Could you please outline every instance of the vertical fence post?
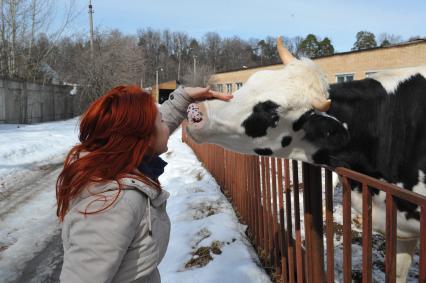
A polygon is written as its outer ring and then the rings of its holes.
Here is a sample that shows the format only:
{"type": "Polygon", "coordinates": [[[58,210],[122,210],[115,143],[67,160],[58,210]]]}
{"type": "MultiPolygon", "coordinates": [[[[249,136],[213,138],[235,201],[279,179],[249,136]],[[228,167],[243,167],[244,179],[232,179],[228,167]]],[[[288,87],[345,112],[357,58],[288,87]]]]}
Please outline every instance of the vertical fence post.
{"type": "Polygon", "coordinates": [[[365,184],[363,184],[362,189],[362,194],[363,198],[362,207],[363,212],[362,213],[363,218],[362,225],[362,229],[363,233],[362,236],[363,258],[362,263],[363,267],[362,268],[363,272],[362,277],[363,283],[371,283],[372,281],[372,220],[372,200],[370,188],[365,184]]]}
{"type": "Polygon", "coordinates": [[[347,177],[342,177],[343,193],[343,258],[344,256],[343,263],[343,269],[344,283],[348,283],[352,282],[352,249],[351,251],[352,246],[351,224],[351,188],[347,177]]]}
{"type": "Polygon", "coordinates": [[[322,192],[321,183],[321,169],[305,163],[303,163],[304,202],[305,226],[305,236],[307,251],[306,255],[307,269],[307,276],[308,282],[316,283],[319,282],[324,282],[324,255],[323,232],[322,192]]]}
{"type": "Polygon", "coordinates": [[[396,279],[396,239],[397,241],[396,234],[396,208],[395,199],[390,193],[386,193],[386,255],[385,266],[386,272],[385,281],[393,283],[396,279]]]}
{"type": "Polygon", "coordinates": [[[278,213],[277,204],[278,206],[277,197],[277,173],[276,158],[271,158],[271,169],[272,189],[272,193],[271,191],[272,199],[272,208],[271,213],[272,211],[273,233],[273,264],[277,272],[281,273],[281,266],[277,263],[279,263],[280,256],[279,251],[278,220],[278,213]]]}
{"type": "Polygon", "coordinates": [[[301,232],[300,221],[300,212],[299,189],[299,175],[298,177],[299,163],[293,159],[292,164],[293,188],[294,207],[295,235],[296,238],[295,241],[297,269],[297,283],[301,283],[305,282],[304,269],[304,262],[302,246],[301,232]]]}
{"type": "Polygon", "coordinates": [[[270,159],[269,157],[265,157],[266,165],[266,177],[265,181],[266,199],[265,204],[266,202],[267,219],[267,223],[268,223],[266,227],[267,231],[268,243],[267,254],[268,252],[268,258],[272,263],[273,255],[272,257],[273,235],[272,213],[271,196],[271,168],[270,159]]]}
{"type": "Polygon", "coordinates": [[[263,222],[262,233],[262,245],[265,255],[267,254],[268,244],[268,227],[269,223],[268,223],[266,199],[267,199],[266,194],[267,189],[266,186],[266,159],[265,157],[261,157],[262,173],[261,186],[262,196],[261,194],[262,202],[262,218],[263,222]]]}
{"type": "MultiPolygon", "coordinates": [[[[261,169],[259,163],[259,159],[256,155],[256,157],[253,157],[254,177],[254,181],[255,205],[255,209],[256,213],[255,215],[256,221],[256,225],[255,230],[257,247],[260,247],[261,247],[260,242],[261,244],[262,238],[261,233],[261,229],[263,226],[262,220],[261,205],[261,190],[260,183],[261,169]]],[[[259,248],[257,249],[260,250],[259,248]]]]}
{"type": "Polygon", "coordinates": [[[334,283],[335,280],[334,275],[334,234],[333,211],[333,198],[332,177],[332,173],[329,169],[325,169],[325,190],[326,212],[326,231],[327,261],[327,283],[334,283]]]}
{"type": "Polygon", "coordinates": [[[285,219],[284,216],[283,195],[284,197],[283,182],[283,159],[279,158],[277,161],[278,171],[278,191],[279,211],[280,225],[279,229],[280,233],[280,243],[281,265],[281,271],[282,269],[281,280],[284,282],[288,282],[288,269],[287,265],[288,261],[287,262],[286,243],[286,233],[284,223],[285,219]]]}
{"type": "Polygon", "coordinates": [[[426,236],[425,238],[426,232],[426,205],[421,206],[420,225],[420,235],[424,235],[420,237],[419,256],[420,257],[419,262],[419,282],[424,283],[426,283],[426,236]]]}
{"type": "Polygon", "coordinates": [[[286,242],[288,255],[289,271],[289,282],[295,282],[295,277],[296,267],[297,263],[295,263],[295,256],[293,236],[292,215],[291,193],[290,186],[289,164],[289,160],[284,160],[285,182],[285,195],[286,217],[287,221],[286,222],[287,233],[286,242]]]}

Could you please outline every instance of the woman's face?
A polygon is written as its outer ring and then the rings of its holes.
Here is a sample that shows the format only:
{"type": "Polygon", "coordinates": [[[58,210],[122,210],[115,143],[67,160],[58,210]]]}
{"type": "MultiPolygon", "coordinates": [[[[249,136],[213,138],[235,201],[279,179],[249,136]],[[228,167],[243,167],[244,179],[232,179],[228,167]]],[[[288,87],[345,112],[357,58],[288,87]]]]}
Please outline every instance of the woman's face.
{"type": "Polygon", "coordinates": [[[160,111],[157,111],[157,114],[155,124],[155,137],[153,142],[154,152],[159,155],[167,151],[168,150],[167,145],[167,144],[169,137],[169,129],[167,125],[162,119],[162,115],[160,111]]]}

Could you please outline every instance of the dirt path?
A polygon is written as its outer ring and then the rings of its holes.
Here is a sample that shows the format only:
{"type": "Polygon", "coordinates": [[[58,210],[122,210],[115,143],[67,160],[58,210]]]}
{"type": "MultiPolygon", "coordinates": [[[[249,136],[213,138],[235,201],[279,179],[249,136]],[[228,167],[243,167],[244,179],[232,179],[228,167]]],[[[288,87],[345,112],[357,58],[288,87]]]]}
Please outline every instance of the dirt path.
{"type": "Polygon", "coordinates": [[[59,282],[59,276],[62,264],[63,253],[60,230],[55,218],[54,195],[56,180],[62,168],[64,156],[58,156],[48,162],[29,165],[13,174],[0,178],[0,278],[1,282],[23,283],[28,282],[59,282]],[[45,218],[44,222],[38,223],[41,227],[33,228],[34,224],[31,220],[31,215],[24,211],[34,207],[34,214],[45,218]],[[42,212],[36,207],[44,206],[45,195],[49,196],[49,204],[42,212]],[[29,239],[34,241],[29,244],[24,242],[29,239]],[[47,232],[46,236],[38,232],[47,232]],[[30,224],[22,224],[22,222],[30,224]]]}
{"type": "Polygon", "coordinates": [[[2,180],[3,188],[3,192],[0,192],[0,222],[8,216],[35,197],[39,193],[44,190],[48,189],[50,190],[55,188],[48,185],[55,182],[58,175],[63,164],[62,162],[57,162],[48,164],[38,165],[36,164],[29,168],[23,172],[17,173],[2,180]]]}
{"type": "Polygon", "coordinates": [[[59,277],[63,261],[63,252],[62,245],[61,236],[62,235],[58,234],[51,238],[51,239],[45,248],[35,255],[36,256],[25,264],[20,277],[11,282],[22,283],[30,282],[33,283],[48,283],[59,282],[59,277]]]}

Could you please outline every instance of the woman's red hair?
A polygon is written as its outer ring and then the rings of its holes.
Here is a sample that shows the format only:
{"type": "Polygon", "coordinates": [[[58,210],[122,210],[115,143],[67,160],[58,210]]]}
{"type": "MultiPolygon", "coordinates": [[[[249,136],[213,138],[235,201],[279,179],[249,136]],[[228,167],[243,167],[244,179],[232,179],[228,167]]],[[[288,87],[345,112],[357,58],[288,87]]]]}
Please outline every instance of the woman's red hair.
{"type": "MultiPolygon", "coordinates": [[[[151,186],[158,188],[160,184],[134,171],[141,162],[145,154],[152,154],[148,151],[149,145],[155,134],[155,120],[158,111],[152,96],[135,86],[117,86],[92,103],[83,115],[80,122],[80,133],[79,137],[80,143],[73,147],[68,154],[65,160],[63,169],[59,176],[56,185],[57,215],[62,222],[69,208],[70,202],[80,194],[86,185],[90,183],[102,183],[110,181],[117,181],[124,176],[131,175],[151,186]],[[80,153],[86,154],[79,158],[80,153]]],[[[95,213],[106,209],[116,201],[121,191],[121,185],[119,185],[118,192],[113,201],[100,210],[93,212],[82,212],[86,214],[95,213]]]]}

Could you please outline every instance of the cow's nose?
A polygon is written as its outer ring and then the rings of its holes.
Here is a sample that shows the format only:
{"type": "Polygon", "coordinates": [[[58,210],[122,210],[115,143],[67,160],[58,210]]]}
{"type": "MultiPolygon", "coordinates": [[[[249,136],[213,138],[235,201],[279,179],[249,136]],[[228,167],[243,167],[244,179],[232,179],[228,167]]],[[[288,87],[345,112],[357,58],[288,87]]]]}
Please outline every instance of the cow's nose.
{"type": "Polygon", "coordinates": [[[203,124],[204,120],[206,119],[205,108],[203,104],[204,103],[193,103],[188,106],[187,111],[188,117],[188,121],[193,124],[203,124]]]}

